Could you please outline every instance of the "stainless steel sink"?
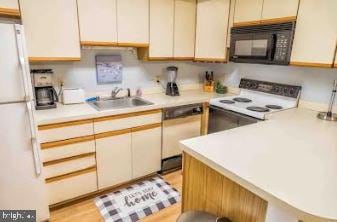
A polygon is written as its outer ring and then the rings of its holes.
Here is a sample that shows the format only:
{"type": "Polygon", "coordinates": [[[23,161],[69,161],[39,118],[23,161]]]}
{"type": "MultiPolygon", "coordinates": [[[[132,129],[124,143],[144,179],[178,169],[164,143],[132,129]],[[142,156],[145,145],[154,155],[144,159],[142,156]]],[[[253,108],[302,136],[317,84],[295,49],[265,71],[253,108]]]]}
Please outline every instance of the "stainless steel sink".
{"type": "Polygon", "coordinates": [[[123,98],[114,98],[90,102],[88,102],[90,105],[99,111],[113,109],[119,109],[136,107],[143,106],[151,105],[154,104],[150,102],[145,100],[138,97],[125,97],[123,98]]]}

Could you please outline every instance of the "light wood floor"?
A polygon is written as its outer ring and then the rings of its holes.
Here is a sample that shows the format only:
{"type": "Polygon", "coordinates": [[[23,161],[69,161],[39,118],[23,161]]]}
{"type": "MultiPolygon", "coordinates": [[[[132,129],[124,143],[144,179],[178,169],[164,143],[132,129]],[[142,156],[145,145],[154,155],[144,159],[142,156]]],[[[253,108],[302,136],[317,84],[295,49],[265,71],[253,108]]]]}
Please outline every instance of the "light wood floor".
{"type": "MultiPolygon", "coordinates": [[[[60,209],[51,212],[51,222],[68,222],[72,221],[72,222],[76,221],[85,222],[99,222],[103,221],[103,220],[97,208],[94,203],[93,199],[91,199],[60,209]]],[[[180,203],[164,209],[157,213],[149,216],[140,221],[144,222],[174,222],[180,214],[181,210],[181,203],[180,203]]],[[[182,188],[182,177],[181,170],[173,173],[165,175],[164,177],[166,181],[170,183],[170,184],[181,192],[182,188]]]]}

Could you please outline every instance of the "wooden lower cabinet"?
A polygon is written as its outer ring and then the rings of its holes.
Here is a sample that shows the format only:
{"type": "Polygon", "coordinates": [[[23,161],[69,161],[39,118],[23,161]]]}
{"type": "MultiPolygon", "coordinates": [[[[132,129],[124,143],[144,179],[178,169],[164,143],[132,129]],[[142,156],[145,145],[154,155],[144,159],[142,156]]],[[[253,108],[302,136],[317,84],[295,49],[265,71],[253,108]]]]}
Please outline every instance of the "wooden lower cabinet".
{"type": "Polygon", "coordinates": [[[132,132],[132,163],[133,178],[138,178],[159,171],[161,168],[161,126],[154,128],[140,131],[132,132]]]}
{"type": "Polygon", "coordinates": [[[228,217],[232,222],[264,222],[265,220],[267,208],[267,202],[214,170],[204,164],[198,160],[189,155],[184,153],[183,183],[182,206],[182,211],[185,212],[191,210],[199,210],[208,212],[216,215],[228,217]]]}
{"type": "Polygon", "coordinates": [[[107,188],[130,180],[132,179],[132,164],[131,151],[131,130],[129,133],[125,133],[120,135],[112,135],[108,137],[100,138],[96,138],[96,156],[97,164],[98,184],[98,188],[101,189],[107,188]]]}

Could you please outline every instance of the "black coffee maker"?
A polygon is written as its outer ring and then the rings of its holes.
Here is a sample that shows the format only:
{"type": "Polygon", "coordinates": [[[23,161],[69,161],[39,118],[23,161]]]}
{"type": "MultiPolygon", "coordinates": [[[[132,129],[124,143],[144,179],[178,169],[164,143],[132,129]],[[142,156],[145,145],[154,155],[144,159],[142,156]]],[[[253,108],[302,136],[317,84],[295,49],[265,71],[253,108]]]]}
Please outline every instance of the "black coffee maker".
{"type": "Polygon", "coordinates": [[[57,102],[59,101],[57,93],[52,85],[52,78],[53,70],[51,69],[34,69],[36,70],[31,70],[32,75],[33,73],[34,85],[34,92],[36,100],[36,108],[37,110],[41,110],[55,108],[57,107],[56,101],[57,102]]]}
{"type": "Polygon", "coordinates": [[[174,66],[169,66],[171,67],[167,67],[167,76],[168,80],[166,90],[166,95],[173,96],[180,96],[178,87],[176,83],[177,75],[178,68],[174,66]]]}

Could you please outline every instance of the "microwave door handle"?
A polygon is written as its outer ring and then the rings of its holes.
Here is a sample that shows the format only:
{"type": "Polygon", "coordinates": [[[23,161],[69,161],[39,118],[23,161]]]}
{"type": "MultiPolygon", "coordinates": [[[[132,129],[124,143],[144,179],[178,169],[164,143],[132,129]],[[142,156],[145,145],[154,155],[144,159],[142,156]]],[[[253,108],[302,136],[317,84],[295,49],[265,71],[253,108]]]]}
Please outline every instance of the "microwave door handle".
{"type": "Polygon", "coordinates": [[[270,40],[269,56],[268,56],[270,61],[274,60],[276,45],[277,40],[277,36],[276,34],[272,34],[270,40]]]}

